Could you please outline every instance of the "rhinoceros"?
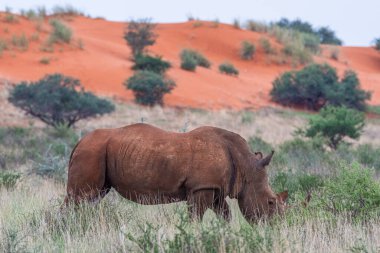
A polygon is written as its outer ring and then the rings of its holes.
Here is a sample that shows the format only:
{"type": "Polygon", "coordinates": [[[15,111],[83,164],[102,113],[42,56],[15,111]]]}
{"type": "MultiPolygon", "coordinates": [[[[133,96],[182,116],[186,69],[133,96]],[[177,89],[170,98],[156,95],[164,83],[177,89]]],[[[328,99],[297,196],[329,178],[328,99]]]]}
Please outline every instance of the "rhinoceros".
{"type": "Polygon", "coordinates": [[[202,217],[206,209],[210,208],[220,215],[226,218],[230,218],[230,212],[226,201],[226,197],[237,199],[241,211],[248,220],[255,220],[264,216],[269,217],[276,213],[282,214],[286,206],[285,202],[288,196],[287,192],[275,194],[269,185],[266,167],[270,162],[274,152],[265,157],[259,152],[252,153],[246,141],[238,134],[219,128],[207,126],[201,127],[186,133],[169,132],[147,124],[140,123],[114,129],[99,129],[92,132],[81,139],[72,151],[69,163],[67,187],[67,194],[63,206],[67,206],[71,203],[76,204],[84,200],[89,201],[96,201],[104,197],[112,187],[125,198],[143,204],[160,204],[181,201],[187,201],[192,217],[202,217]]]}

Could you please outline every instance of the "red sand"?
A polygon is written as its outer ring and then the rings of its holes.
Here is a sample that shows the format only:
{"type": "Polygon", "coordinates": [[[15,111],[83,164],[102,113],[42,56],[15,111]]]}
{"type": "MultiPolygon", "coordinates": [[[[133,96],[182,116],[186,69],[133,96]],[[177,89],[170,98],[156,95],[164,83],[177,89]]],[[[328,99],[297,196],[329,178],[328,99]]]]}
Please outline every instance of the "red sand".
{"type": "MultiPolygon", "coordinates": [[[[269,100],[269,91],[272,86],[272,81],[283,71],[290,70],[292,66],[270,64],[267,57],[263,52],[258,43],[261,37],[267,37],[278,47],[274,40],[262,34],[236,29],[229,25],[221,24],[214,28],[212,22],[202,22],[201,27],[195,27],[193,22],[173,24],[159,24],[156,30],[159,36],[155,45],[148,50],[152,53],[159,55],[172,63],[173,67],[167,74],[176,82],[177,86],[170,95],[165,96],[165,104],[170,106],[193,107],[209,109],[231,108],[235,109],[252,108],[257,108],[272,104],[269,100]],[[196,49],[207,57],[212,63],[211,69],[207,69],[198,67],[195,73],[180,69],[179,51],[184,48],[196,49]],[[253,61],[244,61],[240,59],[238,53],[242,40],[248,40],[256,44],[257,50],[253,61]],[[234,64],[240,71],[239,77],[232,77],[221,74],[218,70],[218,65],[226,60],[234,64]]],[[[48,37],[50,28],[46,20],[43,26],[43,32],[36,32],[35,23],[19,17],[19,23],[11,24],[0,22],[0,38],[11,38],[13,34],[20,34],[24,33],[29,37],[34,34],[39,33],[39,41],[29,42],[29,49],[24,52],[20,52],[15,49],[8,51],[4,51],[0,59],[0,77],[15,82],[23,80],[37,80],[46,74],[58,72],[78,78],[87,89],[103,95],[113,96],[128,101],[133,101],[133,95],[121,84],[132,74],[130,56],[130,51],[123,38],[124,23],[81,17],[66,22],[74,30],[74,42],[81,38],[84,45],[84,51],[74,46],[55,46],[54,52],[50,53],[40,51],[41,46],[48,37]],[[47,57],[51,59],[50,64],[46,65],[39,63],[42,57],[47,57]]],[[[329,59],[328,55],[315,58],[319,62],[326,61],[338,69],[340,75],[346,68],[352,68],[358,73],[363,88],[373,91],[372,104],[380,104],[380,54],[371,48],[339,47],[340,57],[338,62],[329,59]]]]}

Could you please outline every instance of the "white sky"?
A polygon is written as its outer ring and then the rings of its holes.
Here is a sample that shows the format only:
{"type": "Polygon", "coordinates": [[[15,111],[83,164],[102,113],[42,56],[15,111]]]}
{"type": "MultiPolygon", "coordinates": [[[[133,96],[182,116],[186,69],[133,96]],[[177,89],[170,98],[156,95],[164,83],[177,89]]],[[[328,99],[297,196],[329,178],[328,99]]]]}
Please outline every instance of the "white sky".
{"type": "Polygon", "coordinates": [[[180,0],[69,0],[0,0],[0,10],[4,10],[6,6],[15,11],[42,6],[48,9],[56,5],[64,5],[69,4],[94,17],[100,16],[112,21],[125,21],[135,18],[143,18],[150,17],[156,22],[181,22],[186,20],[189,15],[203,19],[218,20],[225,23],[231,23],[233,19],[237,18],[242,21],[249,19],[268,22],[279,20],[282,16],[291,19],[300,18],[311,23],[315,27],[328,26],[334,30],[339,38],[343,40],[345,45],[354,46],[367,46],[371,44],[374,38],[380,37],[380,0],[264,0],[190,0],[186,1],[180,0]]]}

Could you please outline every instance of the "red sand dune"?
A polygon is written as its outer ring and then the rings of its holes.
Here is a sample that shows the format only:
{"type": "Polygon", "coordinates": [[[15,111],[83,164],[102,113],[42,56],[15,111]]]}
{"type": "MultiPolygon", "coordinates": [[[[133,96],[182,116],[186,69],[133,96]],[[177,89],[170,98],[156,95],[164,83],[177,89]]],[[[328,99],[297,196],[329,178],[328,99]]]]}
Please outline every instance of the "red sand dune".
{"type": "MultiPolygon", "coordinates": [[[[231,108],[236,109],[264,107],[270,104],[269,95],[273,80],[283,71],[290,70],[291,66],[280,66],[270,62],[259,46],[258,40],[263,37],[269,38],[275,46],[280,47],[274,40],[266,35],[243,30],[236,29],[229,25],[221,24],[214,28],[212,22],[204,22],[198,27],[194,26],[194,22],[173,24],[158,24],[156,31],[159,36],[155,45],[148,50],[152,53],[159,55],[172,63],[173,67],[167,74],[176,82],[177,86],[170,95],[165,96],[165,103],[170,106],[193,107],[210,109],[231,108]],[[211,69],[197,68],[195,73],[180,69],[179,51],[184,48],[190,48],[198,50],[212,62],[211,69]],[[257,50],[253,61],[244,61],[240,59],[238,53],[242,40],[249,40],[256,44],[257,50]],[[218,65],[224,61],[228,61],[234,64],[240,71],[239,77],[229,77],[218,72],[218,65]]],[[[0,38],[11,38],[12,35],[25,33],[28,37],[38,33],[39,41],[30,42],[28,51],[20,52],[15,49],[4,51],[0,59],[0,78],[4,78],[15,82],[23,80],[36,80],[49,73],[59,72],[78,78],[87,89],[99,94],[116,97],[128,101],[133,101],[133,95],[121,84],[132,74],[130,56],[130,51],[123,38],[125,24],[120,22],[112,22],[100,19],[91,19],[83,17],[76,17],[66,23],[74,30],[74,45],[56,46],[53,53],[43,52],[39,49],[49,35],[50,28],[46,20],[42,27],[42,32],[37,32],[35,23],[19,17],[19,22],[15,24],[0,22],[0,38]],[[78,39],[83,40],[84,50],[80,50],[75,44],[78,39]],[[46,65],[39,63],[42,57],[47,57],[51,59],[50,63],[46,65]]],[[[315,59],[319,62],[328,62],[337,68],[340,74],[346,69],[350,68],[355,70],[359,75],[363,89],[373,90],[373,97],[370,104],[380,104],[380,54],[371,48],[339,47],[340,57],[338,62],[329,59],[328,53],[315,59]]]]}

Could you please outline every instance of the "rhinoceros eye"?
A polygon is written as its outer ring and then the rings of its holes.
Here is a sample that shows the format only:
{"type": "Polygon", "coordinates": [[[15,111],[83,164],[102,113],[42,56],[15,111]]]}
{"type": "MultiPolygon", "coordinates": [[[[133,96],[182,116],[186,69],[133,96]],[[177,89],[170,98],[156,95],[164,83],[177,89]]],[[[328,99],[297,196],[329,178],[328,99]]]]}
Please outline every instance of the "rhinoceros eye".
{"type": "Polygon", "coordinates": [[[272,198],[268,199],[268,204],[272,206],[273,205],[275,204],[276,200],[272,198]]]}

